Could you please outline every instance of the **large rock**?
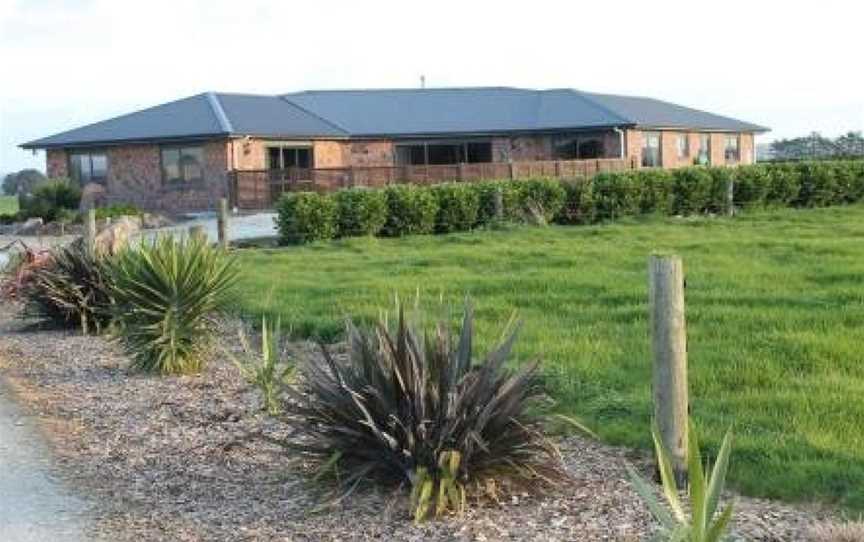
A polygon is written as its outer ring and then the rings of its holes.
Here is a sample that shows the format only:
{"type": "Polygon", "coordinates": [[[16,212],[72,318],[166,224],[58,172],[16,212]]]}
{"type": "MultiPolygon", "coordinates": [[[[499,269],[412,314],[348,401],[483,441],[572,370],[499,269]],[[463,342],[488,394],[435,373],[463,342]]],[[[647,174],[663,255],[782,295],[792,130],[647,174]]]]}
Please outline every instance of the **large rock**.
{"type": "Polygon", "coordinates": [[[96,183],[88,183],[83,188],[78,210],[84,212],[96,207],[104,205],[106,198],[106,191],[103,185],[96,183]]]}
{"type": "Polygon", "coordinates": [[[39,217],[31,218],[27,220],[21,225],[17,229],[15,232],[16,235],[38,235],[43,225],[43,219],[39,217]]]}
{"type": "Polygon", "coordinates": [[[131,237],[140,231],[140,222],[128,217],[124,216],[113,221],[97,234],[95,241],[96,250],[106,252],[111,254],[115,254],[124,248],[128,243],[131,237]]]}
{"type": "Polygon", "coordinates": [[[141,215],[142,227],[145,229],[153,229],[162,228],[173,225],[172,221],[163,215],[148,213],[144,213],[141,215]]]}

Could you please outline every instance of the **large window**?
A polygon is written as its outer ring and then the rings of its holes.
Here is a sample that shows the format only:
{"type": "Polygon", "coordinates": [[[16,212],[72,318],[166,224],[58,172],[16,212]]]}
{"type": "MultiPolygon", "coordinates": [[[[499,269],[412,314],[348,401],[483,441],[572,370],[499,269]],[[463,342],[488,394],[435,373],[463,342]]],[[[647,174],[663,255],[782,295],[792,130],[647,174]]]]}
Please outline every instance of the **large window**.
{"type": "Polygon", "coordinates": [[[396,145],[396,164],[401,165],[442,165],[464,163],[484,163],[492,161],[492,153],[491,142],[485,141],[453,142],[447,141],[434,141],[421,143],[401,145],[396,145]]]}
{"type": "Polygon", "coordinates": [[[73,152],[70,156],[70,173],[72,178],[82,186],[92,182],[104,184],[107,178],[107,158],[105,152],[73,152]]]}
{"type": "Polygon", "coordinates": [[[725,147],[724,156],[727,164],[734,164],[739,162],[740,158],[739,136],[735,135],[733,136],[726,136],[725,141],[725,147]]]}
{"type": "Polygon", "coordinates": [[[698,154],[698,163],[702,165],[709,165],[711,162],[711,155],[710,134],[700,134],[700,142],[698,154]]]}
{"type": "Polygon", "coordinates": [[[161,163],[164,183],[178,183],[199,182],[203,181],[203,149],[199,146],[193,147],[163,147],[161,150],[161,163]]]}
{"type": "Polygon", "coordinates": [[[677,137],[677,157],[680,159],[686,159],[689,155],[689,140],[687,134],[679,134],[677,137]]]}
{"type": "Polygon", "coordinates": [[[660,132],[644,132],[643,135],[642,162],[642,167],[657,167],[661,166],[661,159],[660,136],[660,132]]]}
{"type": "Polygon", "coordinates": [[[602,137],[597,135],[573,135],[554,138],[552,144],[553,158],[559,160],[589,159],[602,158],[604,155],[604,150],[602,137]]]}
{"type": "Polygon", "coordinates": [[[311,168],[313,163],[312,150],[310,147],[295,147],[284,146],[280,147],[268,147],[268,169],[275,170],[293,168],[302,168],[306,169],[311,168]]]}

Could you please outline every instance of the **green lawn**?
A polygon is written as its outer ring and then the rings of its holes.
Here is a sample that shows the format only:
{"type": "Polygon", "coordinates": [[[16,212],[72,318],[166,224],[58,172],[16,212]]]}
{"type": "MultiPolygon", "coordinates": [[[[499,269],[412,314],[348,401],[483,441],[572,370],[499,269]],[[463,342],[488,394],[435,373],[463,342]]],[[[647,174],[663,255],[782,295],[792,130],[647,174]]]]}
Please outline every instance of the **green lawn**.
{"type": "Polygon", "coordinates": [[[19,209],[17,196],[0,196],[0,216],[7,215],[12,215],[18,212],[19,209]]]}
{"type": "Polygon", "coordinates": [[[781,210],[728,219],[653,219],[602,226],[531,228],[388,240],[354,239],[302,247],[241,251],[244,313],[278,312],[298,335],[334,337],[347,314],[370,319],[392,304],[394,291],[408,298],[418,290],[430,304],[441,296],[457,305],[467,293],[475,300],[481,345],[488,345],[515,309],[525,324],[516,352],[521,359],[539,356],[544,360],[551,388],[562,409],[583,419],[608,442],[648,447],[650,412],[650,350],[647,319],[647,256],[652,250],[674,251],[683,256],[686,270],[692,413],[713,450],[727,427],[734,423],[736,436],[731,477],[735,487],[748,494],[796,500],[822,500],[859,510],[864,509],[864,206],[815,210],[781,210]]]}

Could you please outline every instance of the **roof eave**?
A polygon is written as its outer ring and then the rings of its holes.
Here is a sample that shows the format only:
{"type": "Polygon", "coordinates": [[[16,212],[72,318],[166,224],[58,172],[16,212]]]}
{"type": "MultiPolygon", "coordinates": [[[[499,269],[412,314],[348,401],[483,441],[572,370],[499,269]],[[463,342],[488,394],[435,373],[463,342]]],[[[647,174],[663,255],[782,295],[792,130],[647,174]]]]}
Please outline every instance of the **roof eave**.
{"type": "Polygon", "coordinates": [[[685,130],[699,132],[732,133],[752,132],[753,133],[765,133],[771,131],[770,128],[754,125],[745,125],[737,128],[701,127],[686,125],[660,125],[638,124],[633,127],[643,130],[669,131],[680,130],[685,130]]]}
{"type": "Polygon", "coordinates": [[[179,136],[162,136],[142,138],[130,138],[94,141],[82,141],[44,142],[37,140],[25,143],[19,145],[19,148],[28,150],[52,149],[69,147],[82,148],[89,148],[141,144],[168,143],[226,138],[234,137],[236,134],[224,132],[219,133],[199,134],[194,134],[179,136]]]}

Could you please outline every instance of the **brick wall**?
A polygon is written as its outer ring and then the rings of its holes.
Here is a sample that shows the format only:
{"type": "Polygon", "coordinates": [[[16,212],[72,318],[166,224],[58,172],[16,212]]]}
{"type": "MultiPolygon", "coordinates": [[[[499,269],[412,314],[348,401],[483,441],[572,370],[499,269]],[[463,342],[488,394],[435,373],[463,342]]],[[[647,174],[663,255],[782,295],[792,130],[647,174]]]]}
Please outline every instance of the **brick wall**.
{"type": "Polygon", "coordinates": [[[46,173],[49,178],[53,178],[68,177],[68,159],[66,151],[62,149],[48,149],[46,152],[46,173]]]}
{"type": "MultiPolygon", "coordinates": [[[[700,152],[701,132],[663,130],[661,134],[661,160],[663,168],[674,168],[692,165],[700,152]],[[678,157],[678,137],[685,133],[689,143],[688,153],[682,157],[678,157]]],[[[725,145],[727,135],[736,135],[724,133],[710,133],[710,165],[725,165],[725,145]]],[[[754,133],[740,133],[739,138],[740,164],[753,164],[755,159],[754,133]]],[[[635,158],[640,165],[641,160],[643,140],[642,131],[638,130],[626,130],[626,142],[627,156],[635,158]]]]}
{"type": "Polygon", "coordinates": [[[348,149],[348,164],[359,167],[366,166],[392,166],[395,161],[395,144],[391,141],[380,140],[378,141],[359,141],[347,143],[348,149]]]}

